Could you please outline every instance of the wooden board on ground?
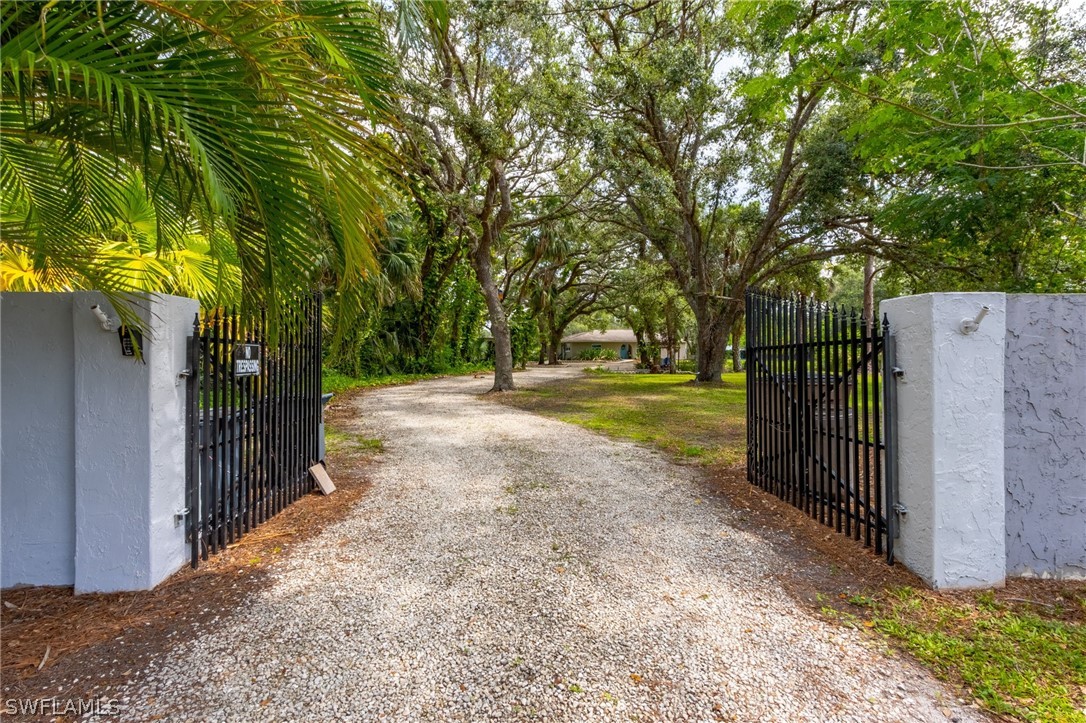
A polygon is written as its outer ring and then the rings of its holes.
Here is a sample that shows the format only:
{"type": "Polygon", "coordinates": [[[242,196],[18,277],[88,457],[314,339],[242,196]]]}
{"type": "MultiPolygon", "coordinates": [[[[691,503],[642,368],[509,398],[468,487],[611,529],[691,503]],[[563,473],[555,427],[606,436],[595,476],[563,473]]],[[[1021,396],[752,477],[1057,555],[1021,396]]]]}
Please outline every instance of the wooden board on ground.
{"type": "Polygon", "coordinates": [[[330,495],[336,489],[325,468],[322,463],[318,463],[309,468],[309,473],[316,482],[324,495],[330,495]]]}

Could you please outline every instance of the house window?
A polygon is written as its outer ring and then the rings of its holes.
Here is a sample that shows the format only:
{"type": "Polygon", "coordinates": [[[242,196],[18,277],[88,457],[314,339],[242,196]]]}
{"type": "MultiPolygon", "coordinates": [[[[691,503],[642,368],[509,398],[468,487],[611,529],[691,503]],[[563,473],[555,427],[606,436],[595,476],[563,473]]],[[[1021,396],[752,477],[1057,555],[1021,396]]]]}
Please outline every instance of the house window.
{"type": "Polygon", "coordinates": [[[597,351],[602,349],[602,345],[600,344],[592,344],[592,347],[591,347],[593,351],[597,351]]]}

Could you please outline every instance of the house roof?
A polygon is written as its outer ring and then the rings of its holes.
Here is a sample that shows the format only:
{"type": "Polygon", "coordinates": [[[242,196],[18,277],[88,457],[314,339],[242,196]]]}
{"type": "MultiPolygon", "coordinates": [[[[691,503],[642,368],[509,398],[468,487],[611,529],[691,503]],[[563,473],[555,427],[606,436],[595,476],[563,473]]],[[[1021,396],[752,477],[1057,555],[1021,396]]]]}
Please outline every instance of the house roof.
{"type": "Polygon", "coordinates": [[[570,335],[563,338],[561,343],[601,343],[605,342],[618,343],[636,343],[636,337],[634,333],[631,329],[613,329],[604,331],[588,331],[570,335]]]}

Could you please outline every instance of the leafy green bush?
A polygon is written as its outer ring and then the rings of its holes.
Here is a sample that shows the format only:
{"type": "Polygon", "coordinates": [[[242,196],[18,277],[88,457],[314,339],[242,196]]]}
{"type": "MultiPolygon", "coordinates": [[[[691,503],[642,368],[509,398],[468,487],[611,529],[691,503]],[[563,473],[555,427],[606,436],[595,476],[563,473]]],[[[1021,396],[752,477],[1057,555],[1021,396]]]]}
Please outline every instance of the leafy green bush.
{"type": "Polygon", "coordinates": [[[692,360],[681,360],[676,363],[676,367],[677,371],[684,372],[692,372],[696,371],[696,363],[692,360]]]}
{"type": "Polygon", "coordinates": [[[599,349],[587,348],[578,353],[578,360],[587,361],[593,361],[597,360],[606,361],[618,361],[618,355],[616,351],[612,349],[599,348],[599,349]]]}

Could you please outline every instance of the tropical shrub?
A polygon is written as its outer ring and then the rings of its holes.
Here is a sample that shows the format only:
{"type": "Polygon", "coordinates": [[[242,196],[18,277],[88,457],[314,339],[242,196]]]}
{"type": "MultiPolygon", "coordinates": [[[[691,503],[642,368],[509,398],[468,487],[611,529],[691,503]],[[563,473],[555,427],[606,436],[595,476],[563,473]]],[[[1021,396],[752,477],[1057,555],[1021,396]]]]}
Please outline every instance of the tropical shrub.
{"type": "Polygon", "coordinates": [[[577,359],[584,361],[617,361],[619,357],[615,350],[602,348],[598,349],[588,348],[583,350],[578,354],[577,359]]]}

